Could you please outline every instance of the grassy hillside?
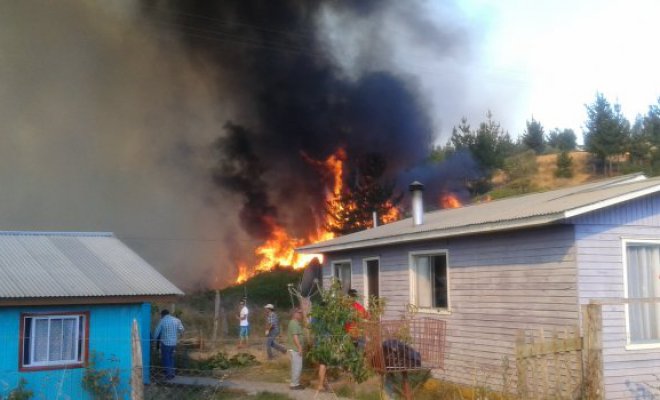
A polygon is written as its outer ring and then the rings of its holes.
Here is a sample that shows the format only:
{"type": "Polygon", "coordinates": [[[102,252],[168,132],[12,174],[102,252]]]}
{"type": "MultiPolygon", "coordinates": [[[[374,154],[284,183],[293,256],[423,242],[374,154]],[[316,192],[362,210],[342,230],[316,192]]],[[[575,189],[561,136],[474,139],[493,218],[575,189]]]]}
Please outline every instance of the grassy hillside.
{"type": "MultiPolygon", "coordinates": [[[[251,312],[250,321],[254,331],[259,333],[262,329],[264,312],[263,306],[270,303],[275,306],[282,319],[288,319],[288,312],[293,305],[287,289],[288,284],[298,284],[302,278],[302,270],[294,270],[286,268],[282,268],[266,273],[259,274],[242,284],[228,287],[220,290],[221,302],[227,316],[227,322],[230,335],[236,336],[238,321],[237,316],[239,311],[238,304],[243,297],[247,297],[247,305],[251,312]]],[[[176,313],[182,320],[188,331],[195,335],[201,330],[206,337],[212,332],[215,301],[215,290],[202,291],[204,292],[189,293],[176,304],[176,313]]]]}
{"type": "MultiPolygon", "coordinates": [[[[573,176],[570,178],[559,178],[554,175],[557,170],[557,160],[558,154],[547,154],[534,157],[533,154],[531,162],[535,162],[536,166],[536,172],[530,175],[526,169],[524,176],[513,179],[503,170],[498,171],[493,177],[491,182],[494,187],[488,194],[477,199],[477,201],[482,201],[486,198],[491,199],[499,199],[533,192],[546,191],[566,187],[579,185],[591,180],[603,178],[601,174],[596,174],[590,161],[590,154],[586,152],[575,151],[570,153],[572,164],[572,170],[573,176]]],[[[522,162],[527,163],[529,159],[527,158],[522,162]]]]}
{"type": "Polygon", "coordinates": [[[538,173],[532,178],[540,190],[550,190],[561,187],[573,186],[581,184],[597,177],[593,175],[593,172],[589,165],[589,160],[590,152],[570,152],[573,163],[573,178],[558,178],[554,176],[557,169],[556,163],[558,154],[553,154],[541,155],[537,157],[538,173]]]}

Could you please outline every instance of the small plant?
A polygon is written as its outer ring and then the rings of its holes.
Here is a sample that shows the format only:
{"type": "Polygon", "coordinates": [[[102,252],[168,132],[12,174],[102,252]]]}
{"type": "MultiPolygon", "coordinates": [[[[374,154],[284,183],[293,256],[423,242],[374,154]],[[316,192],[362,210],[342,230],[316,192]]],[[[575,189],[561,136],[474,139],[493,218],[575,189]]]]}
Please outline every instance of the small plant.
{"type": "MultiPolygon", "coordinates": [[[[119,389],[121,380],[119,368],[116,367],[103,369],[98,368],[98,361],[103,358],[103,353],[98,353],[93,351],[90,356],[90,361],[88,366],[85,370],[82,381],[82,387],[91,394],[94,400],[114,400],[122,397],[122,393],[119,389]]],[[[115,358],[110,361],[118,361],[115,358]]]]}
{"type": "MultiPolygon", "coordinates": [[[[22,377],[19,382],[17,387],[10,392],[6,400],[28,400],[32,398],[34,394],[33,391],[26,388],[28,382],[22,377]]],[[[0,399],[2,398],[0,395],[0,399]]]]}
{"type": "Polygon", "coordinates": [[[557,160],[557,169],[555,172],[555,176],[561,178],[570,178],[573,176],[573,172],[572,168],[573,166],[573,162],[571,157],[567,151],[563,151],[558,155],[557,160]]]}
{"type": "Polygon", "coordinates": [[[230,358],[224,353],[217,353],[209,358],[198,362],[196,366],[197,369],[204,370],[223,369],[224,370],[232,368],[243,368],[251,366],[258,365],[259,363],[254,355],[247,353],[240,353],[236,354],[230,358]]]}

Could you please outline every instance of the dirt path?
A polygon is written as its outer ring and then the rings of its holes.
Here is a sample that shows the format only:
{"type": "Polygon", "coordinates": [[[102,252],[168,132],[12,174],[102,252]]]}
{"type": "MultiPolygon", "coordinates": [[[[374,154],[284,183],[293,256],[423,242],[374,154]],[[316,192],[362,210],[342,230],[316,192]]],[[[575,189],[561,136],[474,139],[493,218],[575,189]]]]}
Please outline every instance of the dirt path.
{"type": "Polygon", "coordinates": [[[311,399],[326,400],[345,399],[347,398],[339,397],[333,393],[318,392],[310,388],[302,390],[290,390],[288,384],[282,383],[277,383],[261,382],[236,380],[234,381],[229,381],[234,385],[232,388],[245,391],[249,394],[255,394],[266,391],[274,393],[279,393],[287,395],[292,398],[298,400],[307,400],[311,399]]]}
{"type": "Polygon", "coordinates": [[[255,395],[261,392],[267,392],[284,394],[296,400],[307,400],[311,399],[324,400],[342,400],[347,398],[340,397],[333,393],[319,392],[310,388],[302,390],[290,390],[288,384],[245,380],[220,380],[208,377],[195,377],[177,376],[169,383],[178,385],[208,386],[243,391],[250,395],[255,395]]]}

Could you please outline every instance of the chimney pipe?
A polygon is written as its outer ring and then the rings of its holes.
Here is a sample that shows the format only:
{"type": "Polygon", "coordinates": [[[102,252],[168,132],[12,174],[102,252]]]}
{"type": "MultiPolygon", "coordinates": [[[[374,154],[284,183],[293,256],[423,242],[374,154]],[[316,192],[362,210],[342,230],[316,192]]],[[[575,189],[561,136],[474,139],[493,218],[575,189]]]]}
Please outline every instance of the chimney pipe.
{"type": "Polygon", "coordinates": [[[373,221],[373,226],[374,228],[378,226],[378,216],[377,211],[373,211],[372,215],[373,221]]]}
{"type": "Polygon", "coordinates": [[[424,185],[417,181],[410,184],[409,189],[412,194],[412,207],[413,225],[416,226],[423,224],[424,209],[423,202],[423,195],[424,185]]]}

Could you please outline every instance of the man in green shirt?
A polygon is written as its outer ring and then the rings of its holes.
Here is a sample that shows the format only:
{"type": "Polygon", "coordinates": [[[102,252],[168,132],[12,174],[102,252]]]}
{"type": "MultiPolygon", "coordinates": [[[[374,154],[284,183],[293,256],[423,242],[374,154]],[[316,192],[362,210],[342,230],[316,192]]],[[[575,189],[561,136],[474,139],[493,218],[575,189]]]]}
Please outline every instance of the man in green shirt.
{"type": "Polygon", "coordinates": [[[302,347],[303,337],[302,323],[303,315],[301,308],[296,308],[293,312],[292,319],[289,323],[287,331],[288,341],[288,346],[291,359],[291,377],[290,390],[301,390],[305,388],[300,383],[300,379],[302,368],[303,358],[302,360],[303,351],[302,347]]]}

